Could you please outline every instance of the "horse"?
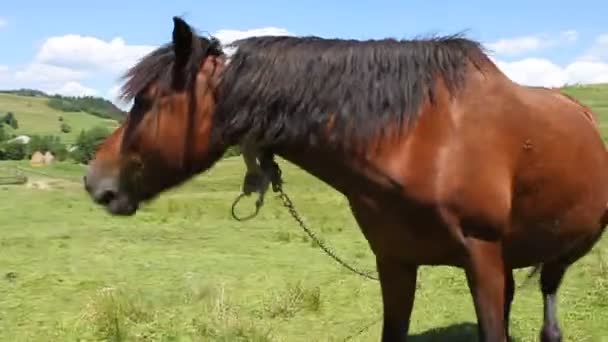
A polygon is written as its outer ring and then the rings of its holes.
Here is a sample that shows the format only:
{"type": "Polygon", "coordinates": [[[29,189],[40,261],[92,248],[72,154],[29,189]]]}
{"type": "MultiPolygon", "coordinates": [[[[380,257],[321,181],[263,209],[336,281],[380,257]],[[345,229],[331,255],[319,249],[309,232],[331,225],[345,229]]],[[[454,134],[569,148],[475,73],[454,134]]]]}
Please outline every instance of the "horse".
{"type": "Polygon", "coordinates": [[[82,180],[90,198],[113,215],[135,215],[140,206],[214,166],[229,147],[240,144],[274,155],[296,165],[345,196],[352,213],[375,258],[383,306],[382,341],[405,341],[408,335],[419,266],[447,265],[464,270],[475,310],[480,341],[506,341],[509,337],[509,320],[514,291],[513,270],[528,267],[539,270],[544,319],[539,334],[542,341],[561,341],[562,331],[556,315],[558,289],[567,269],[592,249],[606,228],[608,195],[608,156],[594,120],[586,107],[555,92],[517,84],[498,69],[480,43],[461,35],[437,36],[407,40],[392,39],[349,40],[333,38],[281,36],[250,37],[233,42],[234,54],[228,55],[216,37],[199,35],[184,19],[173,17],[172,40],[145,56],[125,73],[121,97],[134,102],[125,121],[100,145],[82,180]]]}

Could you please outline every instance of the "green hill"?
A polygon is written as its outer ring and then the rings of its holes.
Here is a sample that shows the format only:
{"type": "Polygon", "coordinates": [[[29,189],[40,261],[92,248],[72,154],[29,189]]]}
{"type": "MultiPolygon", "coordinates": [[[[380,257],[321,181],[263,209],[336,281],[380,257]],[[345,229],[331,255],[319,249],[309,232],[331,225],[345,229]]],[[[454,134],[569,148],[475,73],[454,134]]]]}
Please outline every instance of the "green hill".
{"type": "Polygon", "coordinates": [[[586,105],[592,108],[597,117],[600,127],[601,132],[605,142],[608,142],[608,84],[597,84],[593,85],[568,86],[562,89],[563,92],[574,97],[586,105]]]}
{"type": "Polygon", "coordinates": [[[76,138],[81,130],[90,128],[94,126],[102,126],[114,129],[118,124],[117,120],[103,118],[99,116],[82,111],[68,112],[52,108],[49,105],[50,97],[40,95],[34,96],[25,96],[8,93],[0,93],[0,115],[4,115],[8,112],[12,112],[18,121],[18,129],[14,130],[5,125],[4,129],[11,133],[18,135],[22,134],[31,135],[35,134],[46,135],[58,135],[64,143],[72,143],[76,138]],[[61,132],[61,123],[64,122],[71,127],[71,131],[67,133],[61,132]]]}

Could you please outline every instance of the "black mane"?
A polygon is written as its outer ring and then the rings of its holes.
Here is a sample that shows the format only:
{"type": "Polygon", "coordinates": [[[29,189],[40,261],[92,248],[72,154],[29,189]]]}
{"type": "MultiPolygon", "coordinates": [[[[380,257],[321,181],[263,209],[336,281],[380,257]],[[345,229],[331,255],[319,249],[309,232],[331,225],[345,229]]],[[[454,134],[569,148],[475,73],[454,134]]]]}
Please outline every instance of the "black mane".
{"type": "MultiPolygon", "coordinates": [[[[246,38],[232,44],[238,48],[224,71],[218,94],[216,111],[214,115],[214,138],[228,144],[235,144],[246,134],[251,134],[266,144],[301,141],[315,142],[332,122],[331,138],[348,145],[347,138],[369,139],[384,131],[390,125],[416,122],[421,104],[428,98],[433,101],[436,81],[439,76],[452,94],[464,85],[465,73],[470,62],[477,67],[490,61],[478,42],[456,35],[428,39],[406,40],[385,39],[364,41],[280,36],[246,38]]],[[[123,98],[133,98],[154,80],[161,87],[170,88],[175,57],[172,44],[167,44],[147,55],[124,76],[127,80],[122,90],[123,98]]],[[[183,77],[191,83],[204,57],[223,54],[219,41],[214,38],[208,39],[197,36],[190,62],[191,66],[185,69],[183,77]]]]}
{"type": "Polygon", "coordinates": [[[368,139],[383,131],[390,124],[414,123],[426,95],[433,100],[436,77],[441,77],[451,94],[463,86],[467,66],[470,61],[477,67],[488,59],[479,43],[456,35],[422,40],[400,40],[389,39],[364,41],[329,39],[314,37],[257,37],[240,40],[233,44],[238,48],[223,76],[215,119],[215,131],[229,144],[236,143],[245,133],[252,134],[262,142],[270,144],[306,140],[311,143],[317,140],[331,121],[333,125],[331,138],[348,145],[347,138],[368,139]]]}
{"type": "MultiPolygon", "coordinates": [[[[157,82],[156,85],[164,89],[170,89],[174,78],[172,73],[175,60],[174,48],[172,43],[168,43],[158,48],[142,58],[138,63],[128,70],[122,78],[127,80],[121,89],[121,97],[126,100],[130,100],[134,98],[152,82],[157,82]]],[[[195,76],[202,60],[205,56],[212,55],[222,55],[223,53],[219,40],[212,38],[196,37],[194,42],[193,53],[189,60],[188,71],[184,78],[186,87],[189,87],[195,76]]]]}

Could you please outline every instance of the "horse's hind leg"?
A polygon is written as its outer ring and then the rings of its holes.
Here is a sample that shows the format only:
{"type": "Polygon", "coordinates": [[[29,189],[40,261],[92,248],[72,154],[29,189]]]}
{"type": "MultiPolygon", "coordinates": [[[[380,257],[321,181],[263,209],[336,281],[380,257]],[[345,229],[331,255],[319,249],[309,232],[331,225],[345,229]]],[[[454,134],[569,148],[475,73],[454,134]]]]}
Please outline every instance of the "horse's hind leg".
{"type": "Polygon", "coordinates": [[[568,265],[557,263],[550,263],[543,266],[541,272],[540,282],[543,299],[543,308],[544,312],[543,319],[543,325],[540,336],[540,340],[543,342],[554,342],[562,340],[562,335],[557,318],[557,291],[560,285],[568,265]]]}
{"type": "Polygon", "coordinates": [[[566,255],[554,261],[545,263],[541,268],[540,284],[543,300],[544,318],[540,338],[542,342],[562,341],[562,334],[557,317],[557,292],[566,271],[570,266],[592,249],[603,233],[603,228],[595,233],[584,239],[577,245],[566,255]]]}

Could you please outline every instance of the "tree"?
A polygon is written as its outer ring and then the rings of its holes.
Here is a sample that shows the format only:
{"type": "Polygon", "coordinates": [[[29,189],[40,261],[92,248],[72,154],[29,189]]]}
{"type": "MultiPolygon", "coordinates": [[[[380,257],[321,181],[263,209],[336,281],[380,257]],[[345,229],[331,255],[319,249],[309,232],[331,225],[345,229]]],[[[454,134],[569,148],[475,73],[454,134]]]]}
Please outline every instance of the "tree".
{"type": "Polygon", "coordinates": [[[27,147],[27,156],[30,157],[37,151],[39,151],[43,153],[50,152],[54,155],[57,160],[64,160],[67,158],[68,152],[66,147],[60,140],[59,136],[47,135],[45,136],[33,135],[30,140],[27,147]]]}
{"type": "Polygon", "coordinates": [[[95,153],[100,145],[111,133],[108,129],[104,127],[97,126],[87,130],[83,130],[79,135],[75,143],[76,149],[72,152],[71,157],[77,162],[86,164],[93,158],[95,153]]]}
{"type": "Polygon", "coordinates": [[[18,122],[15,116],[12,112],[8,112],[5,116],[2,121],[13,128],[14,129],[18,129],[18,122]]]}
{"type": "Polygon", "coordinates": [[[4,128],[2,124],[0,124],[0,142],[2,142],[9,139],[9,137],[4,128]]]}
{"type": "Polygon", "coordinates": [[[11,142],[9,143],[4,143],[0,149],[0,153],[3,160],[23,160],[26,156],[26,145],[22,143],[18,142],[11,142]]]}
{"type": "Polygon", "coordinates": [[[70,133],[71,131],[71,126],[65,122],[62,122],[60,126],[60,129],[62,133],[70,133]]]}

